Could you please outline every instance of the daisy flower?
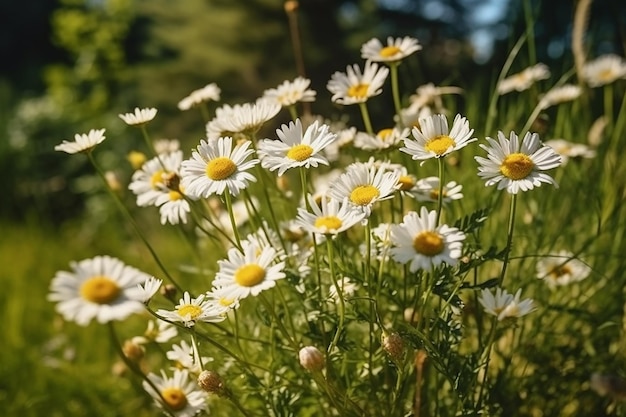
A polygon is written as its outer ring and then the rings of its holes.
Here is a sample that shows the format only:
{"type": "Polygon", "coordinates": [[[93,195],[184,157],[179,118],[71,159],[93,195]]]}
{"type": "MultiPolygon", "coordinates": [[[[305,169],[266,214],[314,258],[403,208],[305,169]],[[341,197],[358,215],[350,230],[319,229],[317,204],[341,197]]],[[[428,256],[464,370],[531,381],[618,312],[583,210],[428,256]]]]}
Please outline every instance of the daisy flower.
{"type": "Polygon", "coordinates": [[[61,144],[55,146],[55,151],[62,151],[70,154],[74,154],[82,152],[88,152],[105,139],[104,133],[106,129],[100,129],[98,130],[92,129],[86,134],[75,134],[75,139],[73,142],[64,140],[61,144]]]}
{"type": "Polygon", "coordinates": [[[407,36],[400,38],[387,37],[387,45],[383,46],[382,42],[378,39],[374,38],[362,45],[361,50],[361,57],[367,60],[377,62],[397,62],[422,49],[422,47],[417,39],[407,36]]]}
{"type": "Polygon", "coordinates": [[[199,374],[202,370],[204,365],[212,360],[212,358],[206,357],[201,357],[199,360],[199,353],[195,350],[193,346],[183,339],[179,344],[173,344],[170,350],[166,352],[166,357],[175,363],[175,367],[172,369],[186,369],[192,374],[199,374]],[[202,361],[202,365],[200,364],[200,360],[202,361]]]}
{"type": "Polygon", "coordinates": [[[316,167],[320,164],[328,165],[328,160],[320,153],[324,148],[336,139],[336,135],[330,132],[328,126],[324,124],[320,125],[317,120],[307,128],[304,132],[299,118],[287,125],[283,124],[280,129],[275,130],[280,140],[264,139],[258,143],[258,154],[261,160],[261,165],[271,171],[278,170],[278,176],[282,176],[288,169],[299,167],[316,167]]]}
{"type": "Polygon", "coordinates": [[[438,112],[443,113],[443,106],[441,98],[442,95],[451,94],[461,94],[464,92],[461,88],[453,86],[436,86],[432,83],[427,83],[427,84],[420,86],[416,89],[416,93],[409,97],[410,104],[409,108],[417,110],[427,106],[433,106],[438,112]]]}
{"type": "Polygon", "coordinates": [[[412,273],[419,269],[429,271],[441,264],[455,266],[462,254],[462,242],[465,238],[465,234],[456,228],[445,225],[437,226],[437,214],[435,210],[429,212],[426,207],[422,207],[420,213],[412,211],[405,215],[401,224],[391,226],[390,235],[393,246],[390,251],[392,258],[399,263],[406,264],[410,262],[409,268],[412,273]]]}
{"type": "Polygon", "coordinates": [[[626,78],[626,61],[620,56],[613,54],[607,54],[599,57],[592,61],[587,62],[584,66],[582,72],[582,77],[590,87],[598,87],[612,83],[619,79],[626,78]]]}
{"type": "Polygon", "coordinates": [[[561,157],[562,165],[565,166],[569,159],[584,158],[588,159],[596,157],[596,151],[590,147],[584,144],[575,143],[562,139],[552,139],[544,142],[544,145],[549,146],[555,150],[561,157]]]}
{"type": "Polygon", "coordinates": [[[338,71],[331,76],[331,80],[327,84],[327,88],[333,95],[331,98],[332,101],[340,104],[347,105],[366,102],[370,98],[379,95],[382,91],[382,87],[389,73],[389,69],[385,67],[379,67],[379,65],[371,61],[367,61],[364,68],[363,73],[357,63],[347,67],[346,74],[338,71]]]}
{"type": "Polygon", "coordinates": [[[565,102],[572,101],[579,97],[582,93],[582,90],[578,85],[567,84],[562,86],[553,88],[541,97],[540,101],[538,105],[541,109],[546,109],[552,106],[565,102]]]}
{"type": "MultiPolygon", "coordinates": [[[[396,118],[398,124],[410,128],[420,128],[420,120],[433,116],[434,112],[430,106],[426,106],[418,108],[414,106],[409,106],[411,107],[401,109],[399,114],[396,118]]],[[[443,114],[446,110],[441,107],[439,113],[443,114]]]]}
{"type": "Polygon", "coordinates": [[[168,377],[162,369],[160,377],[153,373],[148,374],[147,377],[158,391],[156,391],[151,384],[146,381],[142,383],[144,388],[153,398],[158,406],[167,411],[175,417],[192,417],[206,408],[206,394],[199,389],[195,381],[191,380],[188,370],[180,370],[176,369],[172,377],[168,377]]]}
{"type": "Polygon", "coordinates": [[[329,197],[342,201],[347,198],[353,207],[365,213],[368,217],[374,203],[381,200],[392,198],[394,191],[399,187],[398,182],[399,174],[395,171],[388,171],[386,167],[369,167],[362,163],[355,163],[347,167],[346,172],[341,175],[330,187],[328,191],[329,197]]]}
{"type": "Polygon", "coordinates": [[[469,128],[469,123],[466,118],[457,114],[454,120],[453,125],[451,130],[448,129],[448,124],[446,116],[441,114],[438,114],[419,120],[420,127],[413,127],[412,133],[415,140],[409,139],[404,140],[405,146],[399,150],[411,155],[413,160],[424,160],[443,157],[448,154],[464,147],[468,144],[477,140],[476,138],[471,138],[474,130],[469,128]]]}
{"type": "Polygon", "coordinates": [[[499,322],[507,318],[518,318],[528,314],[534,310],[533,300],[531,299],[520,300],[521,294],[521,288],[514,295],[510,294],[505,290],[498,288],[495,293],[495,295],[488,289],[481,290],[481,294],[478,299],[480,303],[484,308],[486,313],[496,316],[499,322]]]}
{"type": "Polygon", "coordinates": [[[229,310],[213,300],[205,299],[205,294],[202,294],[195,299],[190,296],[189,292],[185,291],[183,298],[181,298],[173,311],[162,309],[157,310],[156,314],[164,319],[171,321],[181,322],[187,327],[193,327],[197,321],[208,322],[221,322],[226,318],[225,313],[229,310]]]}
{"type": "Polygon", "coordinates": [[[283,270],[285,266],[284,262],[275,262],[277,251],[272,246],[260,247],[253,244],[243,242],[243,253],[236,248],[231,248],[228,253],[228,259],[218,261],[219,269],[213,283],[214,291],[229,299],[240,300],[251,295],[256,296],[265,290],[272,288],[276,285],[276,281],[286,276],[283,270]]]}
{"type": "Polygon", "coordinates": [[[169,193],[170,189],[170,185],[178,189],[178,183],[179,179],[178,175],[183,159],[183,152],[179,150],[171,153],[160,154],[159,156],[151,159],[143,164],[141,168],[133,173],[130,184],[128,188],[137,196],[136,202],[138,206],[142,207],[154,205],[161,195],[169,193]]]}
{"type": "MultiPolygon", "coordinates": [[[[419,180],[411,191],[411,195],[419,201],[422,202],[438,202],[439,186],[439,177],[435,176],[431,176],[420,180],[419,180]]],[[[443,195],[442,202],[446,203],[463,198],[462,190],[463,186],[453,181],[451,181],[443,186],[443,195]]]]}
{"type": "Polygon", "coordinates": [[[358,132],[355,137],[354,142],[354,146],[360,149],[367,150],[374,150],[387,149],[398,145],[408,138],[410,131],[408,128],[388,128],[381,130],[374,136],[364,132],[358,132]]]}
{"type": "Polygon", "coordinates": [[[195,90],[191,92],[188,96],[184,98],[178,103],[178,107],[181,111],[185,111],[200,104],[204,102],[213,101],[219,101],[220,99],[221,90],[215,83],[211,83],[200,89],[195,90]]]}
{"type": "Polygon", "coordinates": [[[206,124],[206,133],[209,140],[215,139],[226,136],[234,136],[238,138],[241,136],[248,138],[255,133],[267,122],[276,116],[281,110],[281,105],[272,100],[262,98],[253,103],[238,104],[233,106],[225,105],[216,109],[215,117],[206,124]]]}
{"type": "Polygon", "coordinates": [[[136,107],[133,113],[119,114],[118,116],[127,124],[131,126],[136,125],[141,125],[145,124],[154,119],[157,113],[157,108],[148,108],[140,109],[136,107]]]}
{"type": "Polygon", "coordinates": [[[189,213],[191,209],[189,203],[184,196],[181,189],[177,190],[170,190],[166,193],[161,194],[156,200],[155,203],[159,208],[160,216],[160,221],[163,225],[167,223],[174,225],[181,223],[186,224],[187,222],[187,213],[189,213]]]}
{"type": "Polygon", "coordinates": [[[182,162],[182,185],[187,194],[200,198],[206,198],[213,194],[223,194],[226,189],[234,196],[238,195],[241,190],[247,187],[248,181],[256,182],[255,177],[246,171],[258,163],[259,159],[245,160],[255,151],[249,148],[251,141],[245,141],[232,148],[233,139],[229,137],[221,137],[216,140],[202,141],[195,152],[193,151],[191,159],[182,162]]]}
{"type": "Polygon", "coordinates": [[[574,257],[574,254],[566,250],[560,250],[557,254],[544,257],[539,260],[536,266],[536,275],[538,279],[543,279],[552,290],[558,286],[564,286],[573,282],[577,282],[586,279],[591,271],[590,267],[580,260],[574,257]]]}
{"type": "Polygon", "coordinates": [[[522,71],[505,78],[498,84],[497,89],[498,94],[503,95],[515,90],[516,91],[520,92],[528,89],[537,81],[549,78],[550,74],[549,68],[544,63],[539,63],[525,69],[522,71]]]}
{"type": "Polygon", "coordinates": [[[546,183],[552,184],[557,187],[556,181],[543,171],[558,167],[561,163],[561,158],[551,147],[543,146],[537,134],[527,132],[520,145],[517,134],[511,131],[510,140],[506,138],[502,132],[498,132],[498,141],[491,138],[487,138],[489,146],[483,144],[479,146],[488,152],[487,158],[475,157],[480,166],[478,175],[486,181],[486,186],[498,184],[498,190],[505,189],[512,194],[516,194],[520,191],[527,191],[546,183]]]}
{"type": "Polygon", "coordinates": [[[151,278],[148,274],[126,265],[118,259],[108,256],[97,256],[93,258],[71,263],[72,271],[58,271],[50,284],[51,293],[47,296],[49,301],[58,302],[56,309],[66,320],[73,321],[82,326],[89,324],[92,319],[96,319],[99,323],[105,323],[115,320],[122,320],[132,314],[143,311],[144,307],[142,300],[144,293],[137,287],[151,278]]]}
{"type": "Polygon", "coordinates": [[[298,77],[291,82],[286,80],[276,88],[268,89],[264,91],[263,97],[275,101],[283,107],[287,107],[292,106],[299,102],[311,102],[315,101],[316,93],[314,90],[309,89],[311,80],[302,77],[298,77]]]}
{"type": "Polygon", "coordinates": [[[341,201],[323,195],[319,204],[310,193],[307,197],[312,213],[303,208],[298,208],[298,213],[296,221],[302,228],[312,233],[327,235],[336,235],[350,228],[361,221],[365,218],[365,212],[354,210],[352,205],[346,197],[341,201]]]}
{"type": "Polygon", "coordinates": [[[138,284],[138,288],[141,290],[140,299],[142,302],[147,304],[160,288],[163,281],[154,277],[150,277],[142,284],[138,284]]]}
{"type": "Polygon", "coordinates": [[[173,153],[180,150],[180,142],[176,139],[156,139],[153,145],[154,149],[157,154],[173,153]]]}
{"type": "Polygon", "coordinates": [[[178,335],[178,329],[172,324],[162,320],[156,319],[158,320],[149,320],[148,323],[147,328],[142,336],[137,336],[132,338],[132,342],[139,344],[146,344],[150,342],[162,343],[166,343],[178,335]]]}

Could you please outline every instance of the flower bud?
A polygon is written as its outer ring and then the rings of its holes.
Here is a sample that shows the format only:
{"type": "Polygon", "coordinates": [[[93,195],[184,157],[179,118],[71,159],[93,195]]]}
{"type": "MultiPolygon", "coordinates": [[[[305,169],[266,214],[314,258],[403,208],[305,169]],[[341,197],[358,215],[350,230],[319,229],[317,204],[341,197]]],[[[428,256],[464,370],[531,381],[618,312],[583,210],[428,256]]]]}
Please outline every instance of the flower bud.
{"type": "Polygon", "coordinates": [[[323,354],[315,347],[311,346],[307,346],[302,348],[299,352],[299,357],[300,363],[306,370],[311,371],[319,371],[323,369],[325,362],[323,354]]]}
{"type": "Polygon", "coordinates": [[[197,382],[199,387],[205,391],[209,393],[213,393],[218,395],[223,396],[227,395],[227,389],[224,384],[222,379],[217,372],[212,371],[208,370],[203,370],[198,377],[197,382]]]}
{"type": "Polygon", "coordinates": [[[402,359],[405,350],[404,341],[400,335],[396,332],[383,332],[382,337],[382,347],[392,360],[397,361],[402,359]]]}
{"type": "Polygon", "coordinates": [[[141,168],[142,166],[146,161],[147,160],[146,155],[141,152],[137,151],[132,151],[128,153],[127,158],[132,167],[132,168],[137,170],[141,168]]]}
{"type": "Polygon", "coordinates": [[[122,350],[124,354],[130,361],[134,363],[138,363],[143,357],[145,353],[145,349],[142,345],[135,342],[135,341],[131,339],[125,341],[122,350]]]}

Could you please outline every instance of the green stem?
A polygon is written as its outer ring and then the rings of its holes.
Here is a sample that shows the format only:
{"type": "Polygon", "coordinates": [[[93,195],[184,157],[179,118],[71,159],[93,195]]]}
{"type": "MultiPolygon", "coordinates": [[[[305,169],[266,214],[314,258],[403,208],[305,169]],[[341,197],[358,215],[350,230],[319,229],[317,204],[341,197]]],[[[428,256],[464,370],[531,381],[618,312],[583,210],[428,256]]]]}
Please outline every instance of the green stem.
{"type": "Polygon", "coordinates": [[[233,232],[236,241],[237,247],[243,253],[243,249],[241,244],[241,240],[239,235],[239,231],[237,226],[232,205],[232,197],[227,189],[224,193],[226,209],[227,209],[233,232]]]}
{"type": "Polygon", "coordinates": [[[400,98],[399,89],[398,72],[399,62],[394,62],[389,64],[390,68],[391,79],[393,99],[394,103],[395,110],[399,123],[401,120],[401,102],[400,98]]]}
{"type": "Polygon", "coordinates": [[[517,194],[511,194],[511,202],[508,225],[507,232],[507,240],[502,267],[499,279],[499,286],[503,286],[502,285],[506,272],[509,261],[509,258],[512,246],[515,218],[517,203],[517,194]]]}
{"type": "MultiPolygon", "coordinates": [[[[327,251],[329,260],[330,274],[336,289],[337,295],[339,299],[338,311],[339,315],[339,320],[335,334],[333,339],[329,345],[327,351],[330,356],[334,347],[336,347],[340,336],[343,330],[345,317],[345,304],[342,285],[339,285],[334,266],[334,250],[331,235],[326,235],[327,251]]],[[[327,363],[330,364],[330,359],[327,363]]]]}
{"type": "Polygon", "coordinates": [[[367,133],[373,136],[375,136],[372,127],[368,111],[367,106],[365,102],[360,102],[359,105],[361,112],[365,128],[367,133]]]}
{"type": "Polygon", "coordinates": [[[292,121],[294,121],[295,122],[298,117],[298,114],[297,109],[295,104],[288,106],[288,110],[290,114],[292,121]]]}
{"type": "Polygon", "coordinates": [[[610,84],[606,84],[603,89],[604,95],[604,111],[607,123],[606,128],[608,130],[612,129],[613,125],[613,86],[610,84]]]}
{"type": "Polygon", "coordinates": [[[485,365],[483,377],[480,388],[476,411],[482,410],[483,406],[483,397],[488,378],[489,363],[496,332],[497,322],[497,317],[492,318],[492,324],[491,329],[487,343],[486,348],[486,356],[484,361],[485,365]]]}
{"type": "Polygon", "coordinates": [[[443,156],[437,159],[438,163],[438,169],[439,185],[438,189],[437,208],[436,222],[436,226],[439,226],[441,213],[443,204],[444,175],[445,171],[443,156]]]}

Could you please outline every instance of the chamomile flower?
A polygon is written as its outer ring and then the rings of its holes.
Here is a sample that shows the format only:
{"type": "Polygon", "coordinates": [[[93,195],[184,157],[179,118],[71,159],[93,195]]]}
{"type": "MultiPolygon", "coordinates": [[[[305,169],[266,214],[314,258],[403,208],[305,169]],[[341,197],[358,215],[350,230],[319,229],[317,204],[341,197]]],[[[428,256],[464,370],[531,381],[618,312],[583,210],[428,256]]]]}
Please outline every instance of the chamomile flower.
{"type": "Polygon", "coordinates": [[[191,209],[189,203],[185,198],[179,186],[179,190],[170,190],[167,192],[162,194],[156,199],[155,204],[159,207],[160,217],[160,221],[163,225],[167,223],[174,225],[181,223],[186,224],[187,222],[187,215],[191,209]]]}
{"type": "Polygon", "coordinates": [[[541,97],[539,104],[538,104],[541,109],[546,109],[552,106],[565,102],[572,101],[578,98],[582,93],[582,89],[577,85],[567,84],[562,86],[553,88],[541,97]]]}
{"type": "Polygon", "coordinates": [[[552,290],[558,286],[563,286],[583,280],[589,276],[591,268],[581,260],[575,258],[574,254],[566,250],[561,250],[556,254],[544,257],[539,260],[536,266],[536,275],[538,279],[543,279],[552,290]]]}
{"type": "Polygon", "coordinates": [[[93,318],[100,323],[105,323],[115,320],[122,320],[132,314],[143,311],[143,291],[139,289],[137,285],[144,284],[151,276],[125,264],[118,259],[108,256],[97,256],[93,258],[71,263],[72,272],[66,271],[57,272],[50,285],[49,301],[58,302],[56,309],[66,320],[73,321],[82,326],[89,324],[93,318]]]}
{"type": "Polygon", "coordinates": [[[498,94],[503,95],[513,91],[521,92],[528,89],[537,81],[546,79],[550,77],[550,72],[548,67],[544,63],[539,63],[532,66],[528,67],[522,71],[505,78],[498,84],[497,89],[498,94]]]}
{"type": "Polygon", "coordinates": [[[384,47],[382,43],[379,39],[373,38],[361,46],[361,57],[367,60],[377,62],[397,62],[422,49],[422,47],[417,39],[407,36],[400,38],[387,37],[387,43],[384,47]]]}
{"type": "Polygon", "coordinates": [[[230,195],[237,196],[241,190],[247,187],[248,182],[256,182],[255,177],[247,171],[259,162],[258,158],[245,161],[255,151],[249,148],[251,141],[245,141],[232,148],[233,139],[229,137],[221,137],[216,140],[201,141],[191,158],[182,162],[182,185],[186,193],[192,196],[205,199],[213,194],[223,194],[227,188],[230,195]]]}
{"type": "Polygon", "coordinates": [[[216,139],[227,136],[234,137],[237,139],[244,138],[250,139],[264,124],[276,116],[281,110],[281,105],[272,100],[262,98],[253,103],[236,104],[235,106],[225,105],[216,109],[215,117],[206,124],[206,133],[209,140],[216,139]]]}
{"type": "Polygon", "coordinates": [[[544,144],[554,149],[561,157],[563,166],[565,166],[569,159],[586,158],[584,159],[594,158],[596,155],[596,151],[587,145],[579,143],[575,143],[562,139],[552,139],[545,142],[544,144]]]}
{"type": "Polygon", "coordinates": [[[309,88],[311,80],[302,77],[298,77],[292,81],[285,81],[276,88],[273,88],[265,90],[263,96],[268,99],[275,101],[283,107],[287,107],[292,106],[299,102],[315,102],[316,92],[309,88]]]}
{"type": "Polygon", "coordinates": [[[157,157],[151,159],[143,164],[141,168],[133,173],[130,184],[128,188],[137,196],[136,202],[138,206],[142,207],[154,205],[161,195],[169,193],[171,185],[177,191],[179,179],[179,172],[183,158],[183,152],[179,150],[174,152],[161,154],[157,157]]]}
{"type": "Polygon", "coordinates": [[[499,321],[509,318],[518,318],[528,314],[535,309],[532,299],[521,300],[521,288],[514,295],[510,294],[505,290],[498,287],[494,295],[489,289],[481,289],[481,294],[478,299],[480,303],[484,308],[486,313],[496,316],[499,321]]]}
{"type": "Polygon", "coordinates": [[[613,54],[606,54],[586,63],[583,68],[582,74],[583,78],[590,87],[598,87],[612,83],[619,79],[626,78],[626,61],[620,56],[613,54]]]}
{"type": "Polygon", "coordinates": [[[168,322],[159,319],[155,320],[149,320],[148,323],[147,328],[142,336],[137,336],[132,338],[132,342],[139,344],[145,344],[150,342],[165,343],[177,336],[178,332],[177,327],[168,322]]]}
{"type": "Polygon", "coordinates": [[[145,124],[154,119],[157,113],[157,108],[147,108],[141,109],[136,107],[134,110],[134,113],[127,113],[118,115],[125,123],[131,126],[137,125],[141,125],[145,124]]]}
{"type": "Polygon", "coordinates": [[[366,102],[370,98],[379,95],[382,91],[382,87],[389,73],[389,69],[385,67],[379,67],[379,65],[371,61],[367,61],[363,70],[356,64],[348,66],[345,73],[337,71],[331,76],[331,80],[327,84],[327,88],[333,95],[331,98],[332,101],[340,104],[347,105],[366,102]]]}
{"type": "Polygon", "coordinates": [[[405,215],[402,223],[391,226],[390,234],[393,246],[389,251],[394,260],[402,264],[410,263],[409,268],[412,273],[419,269],[429,271],[442,264],[455,266],[462,254],[462,242],[465,238],[465,234],[456,228],[444,224],[437,226],[437,214],[434,210],[429,212],[426,208],[422,207],[420,213],[412,211],[405,215]]]}
{"type": "Polygon", "coordinates": [[[218,261],[219,269],[213,282],[214,291],[229,299],[240,300],[249,296],[257,296],[263,291],[273,288],[278,280],[286,277],[283,271],[285,266],[284,262],[276,262],[277,250],[270,246],[260,248],[256,245],[244,242],[243,253],[238,248],[231,248],[228,253],[228,259],[218,261]]]}
{"type": "Polygon", "coordinates": [[[481,144],[480,147],[488,152],[487,158],[475,156],[475,160],[479,163],[479,176],[486,180],[486,186],[497,185],[498,190],[505,189],[512,194],[516,194],[520,191],[527,191],[546,183],[552,184],[557,187],[556,181],[543,171],[558,167],[561,163],[561,157],[550,147],[543,145],[536,133],[527,132],[520,145],[517,133],[511,131],[510,140],[506,138],[502,132],[498,132],[498,141],[487,137],[488,145],[481,144]]]}
{"type": "Polygon", "coordinates": [[[210,101],[219,101],[220,99],[221,90],[215,83],[211,83],[200,89],[195,90],[191,92],[188,96],[184,98],[178,103],[178,107],[181,111],[185,111],[202,103],[210,101]]]}
{"type": "Polygon", "coordinates": [[[317,121],[307,127],[304,133],[300,119],[284,124],[276,130],[279,140],[265,139],[258,143],[258,153],[263,167],[273,171],[277,170],[280,177],[289,169],[299,167],[316,167],[320,164],[328,165],[328,160],[320,153],[325,147],[336,139],[336,135],[330,132],[328,126],[324,124],[320,125],[317,121]]]}
{"type": "MultiPolygon", "coordinates": [[[[418,180],[415,186],[412,190],[411,195],[421,202],[438,202],[439,190],[439,177],[435,176],[431,176],[418,180]]],[[[458,184],[454,181],[451,181],[444,185],[442,200],[444,204],[456,200],[463,198],[462,189],[462,185],[458,184]]]]}
{"type": "Polygon", "coordinates": [[[441,96],[448,94],[462,94],[463,90],[459,87],[451,86],[436,86],[432,83],[428,83],[418,87],[413,95],[409,96],[410,108],[417,110],[427,107],[433,107],[440,113],[444,113],[444,110],[441,96]]]}
{"type": "Polygon", "coordinates": [[[140,299],[143,303],[148,303],[160,288],[163,281],[154,277],[150,277],[142,284],[138,284],[138,288],[139,288],[141,292],[140,299]]]}
{"type": "Polygon", "coordinates": [[[171,321],[181,322],[187,327],[193,327],[197,321],[206,322],[222,322],[225,318],[225,314],[229,309],[209,299],[205,299],[205,294],[201,294],[197,298],[193,298],[186,290],[173,311],[162,309],[157,310],[156,314],[164,319],[171,321]]]}
{"type": "Polygon", "coordinates": [[[410,136],[410,129],[404,127],[403,129],[394,127],[395,128],[388,128],[378,131],[375,136],[369,134],[364,132],[358,132],[355,137],[354,142],[354,146],[360,149],[367,150],[377,150],[386,149],[398,146],[400,144],[410,136]]]}
{"type": "Polygon", "coordinates": [[[199,374],[202,370],[204,365],[205,365],[212,360],[212,358],[206,357],[199,357],[198,351],[190,344],[187,341],[183,340],[178,344],[173,344],[170,350],[166,352],[166,357],[175,363],[174,369],[186,369],[192,374],[199,374]]]}
{"type": "Polygon", "coordinates": [[[73,142],[64,140],[61,144],[55,146],[55,151],[62,151],[70,154],[74,154],[82,152],[88,152],[105,139],[104,133],[106,129],[100,129],[98,130],[92,129],[86,134],[75,134],[75,139],[73,142]]]}
{"type": "Polygon", "coordinates": [[[304,229],[312,233],[324,235],[336,235],[347,230],[363,220],[366,216],[364,212],[359,210],[354,210],[352,205],[346,197],[341,201],[323,195],[320,200],[319,204],[310,193],[307,197],[312,213],[302,207],[298,208],[297,223],[304,229]]]}
{"type": "Polygon", "coordinates": [[[206,399],[206,394],[200,390],[195,381],[191,379],[188,370],[181,370],[175,369],[172,377],[168,377],[162,369],[160,377],[152,372],[146,376],[153,384],[143,381],[143,387],[153,398],[158,406],[167,411],[171,415],[175,417],[192,417],[207,408],[206,399]],[[153,386],[158,390],[156,392],[153,386]]]}
{"type": "Polygon", "coordinates": [[[404,140],[405,146],[399,150],[411,155],[413,160],[424,160],[443,157],[452,152],[460,149],[464,147],[468,144],[477,140],[471,137],[475,130],[469,128],[469,123],[466,118],[456,114],[451,131],[448,128],[447,116],[440,114],[435,115],[419,120],[420,127],[413,127],[412,133],[415,140],[409,139],[404,140]]]}

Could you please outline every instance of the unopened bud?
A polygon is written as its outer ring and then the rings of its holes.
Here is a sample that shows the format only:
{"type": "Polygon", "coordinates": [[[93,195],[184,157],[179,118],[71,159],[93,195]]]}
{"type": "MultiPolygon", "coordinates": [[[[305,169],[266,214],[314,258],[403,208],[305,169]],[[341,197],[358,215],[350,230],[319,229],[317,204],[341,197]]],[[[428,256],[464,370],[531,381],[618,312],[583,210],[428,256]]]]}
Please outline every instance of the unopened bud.
{"type": "Polygon", "coordinates": [[[206,392],[216,394],[220,396],[224,396],[227,395],[227,390],[222,379],[217,372],[212,371],[208,370],[203,370],[198,377],[197,382],[199,387],[206,392]]]}
{"type": "Polygon", "coordinates": [[[124,354],[130,361],[134,363],[138,363],[143,357],[145,353],[145,349],[142,345],[137,343],[132,339],[130,340],[126,340],[123,345],[122,350],[124,354]]]}
{"type": "Polygon", "coordinates": [[[145,163],[147,158],[146,157],[142,152],[136,151],[132,151],[128,153],[127,158],[133,169],[137,170],[141,168],[144,163],[145,163]]]}
{"type": "Polygon", "coordinates": [[[289,0],[284,3],[284,10],[288,13],[294,12],[298,9],[299,5],[299,2],[294,0],[289,0]]]}
{"type": "Polygon", "coordinates": [[[397,361],[402,359],[405,349],[404,341],[400,335],[396,332],[383,332],[382,337],[382,347],[392,360],[397,361]]]}
{"type": "Polygon", "coordinates": [[[299,357],[300,363],[306,370],[311,371],[319,371],[323,369],[325,361],[323,354],[315,347],[311,346],[307,346],[302,348],[299,352],[299,357]]]}

